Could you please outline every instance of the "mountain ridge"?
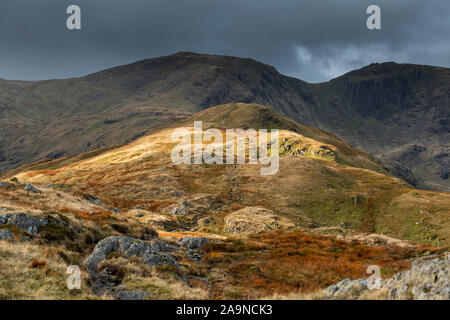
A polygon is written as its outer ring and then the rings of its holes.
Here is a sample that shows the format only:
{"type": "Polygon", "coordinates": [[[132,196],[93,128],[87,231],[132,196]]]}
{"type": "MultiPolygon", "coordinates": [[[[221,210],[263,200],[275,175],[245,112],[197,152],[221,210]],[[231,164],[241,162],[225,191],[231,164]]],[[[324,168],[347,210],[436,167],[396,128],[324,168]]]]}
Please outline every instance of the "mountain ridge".
{"type": "Polygon", "coordinates": [[[153,127],[187,118],[193,113],[215,105],[233,102],[258,103],[265,105],[298,122],[333,132],[350,143],[376,156],[395,174],[417,187],[450,190],[448,179],[449,143],[448,114],[450,73],[448,68],[393,63],[373,64],[323,83],[311,84],[295,78],[283,76],[274,68],[251,59],[181,52],[170,56],[148,59],[94,73],[81,78],[26,82],[0,80],[0,87],[0,170],[5,170],[42,159],[72,155],[119,143],[126,143],[144,134],[153,127]],[[413,151],[427,148],[411,158],[410,147],[413,151]]]}

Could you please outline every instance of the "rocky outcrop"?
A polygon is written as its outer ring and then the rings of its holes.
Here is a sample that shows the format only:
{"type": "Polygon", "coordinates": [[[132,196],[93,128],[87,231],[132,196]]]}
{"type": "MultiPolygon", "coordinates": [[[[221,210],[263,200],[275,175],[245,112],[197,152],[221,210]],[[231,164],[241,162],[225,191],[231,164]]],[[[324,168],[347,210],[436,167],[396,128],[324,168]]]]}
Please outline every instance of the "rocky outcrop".
{"type": "Polygon", "coordinates": [[[13,234],[8,230],[0,229],[0,240],[7,240],[12,241],[14,242],[15,240],[13,234]]]}
{"type": "Polygon", "coordinates": [[[209,240],[203,237],[183,237],[179,242],[181,245],[189,249],[199,249],[201,248],[209,242],[209,240]]]}
{"type": "Polygon", "coordinates": [[[130,258],[134,256],[143,258],[143,263],[152,266],[166,264],[177,265],[173,258],[170,254],[166,253],[174,249],[164,241],[157,239],[147,242],[135,238],[124,236],[111,236],[100,241],[96,246],[92,254],[87,259],[85,263],[89,273],[95,276],[98,272],[98,266],[100,262],[106,259],[112,253],[117,252],[121,254],[126,258],[130,258]]]}
{"type": "Polygon", "coordinates": [[[179,240],[179,244],[184,247],[188,249],[186,253],[187,258],[191,261],[197,262],[201,260],[202,259],[204,255],[201,253],[199,249],[200,249],[210,242],[210,240],[206,238],[202,237],[193,237],[189,236],[183,238],[179,240]]]}
{"type": "Polygon", "coordinates": [[[85,261],[85,265],[88,271],[90,278],[90,282],[93,288],[94,293],[98,295],[108,294],[122,300],[139,300],[147,297],[146,293],[123,291],[117,290],[117,286],[120,284],[121,280],[111,274],[110,270],[107,268],[99,271],[99,266],[101,262],[108,259],[111,254],[118,253],[127,259],[134,257],[142,258],[142,263],[151,266],[168,264],[174,266],[178,269],[180,268],[170,253],[174,248],[164,241],[159,239],[155,239],[148,242],[131,237],[123,236],[112,236],[102,240],[97,244],[92,253],[85,261]]]}
{"type": "Polygon", "coordinates": [[[410,270],[394,275],[394,277],[386,281],[385,285],[389,290],[388,299],[398,299],[443,300],[450,300],[450,255],[447,255],[445,259],[440,259],[438,258],[420,263],[414,263],[410,270]]]}
{"type": "Polygon", "coordinates": [[[39,194],[42,193],[41,191],[32,185],[30,184],[26,184],[25,188],[23,189],[26,191],[39,194]]]}
{"type": "Polygon", "coordinates": [[[134,214],[141,223],[149,225],[157,230],[164,230],[168,231],[176,229],[178,226],[176,219],[170,218],[164,215],[159,214],[142,210],[134,210],[130,213],[134,214]]]}
{"type": "Polygon", "coordinates": [[[288,219],[275,214],[270,210],[263,207],[247,207],[234,212],[226,216],[225,221],[225,229],[227,233],[235,235],[244,235],[246,236],[256,234],[260,232],[279,229],[290,229],[296,226],[294,223],[288,219]]]}
{"type": "Polygon", "coordinates": [[[103,205],[103,202],[99,199],[88,194],[84,194],[86,195],[83,195],[83,198],[92,203],[98,205],[103,205]]]}
{"type": "Polygon", "coordinates": [[[13,185],[9,183],[2,181],[0,183],[0,187],[7,188],[12,187],[13,185]]]}
{"type": "Polygon", "coordinates": [[[191,209],[190,211],[191,206],[189,202],[187,200],[183,200],[183,201],[165,208],[164,212],[173,215],[187,215],[191,213],[191,209]]]}
{"type": "Polygon", "coordinates": [[[373,298],[396,300],[404,300],[408,299],[419,300],[450,300],[450,253],[443,258],[435,258],[431,260],[422,261],[420,260],[413,262],[412,269],[395,274],[391,279],[381,279],[380,284],[380,289],[369,290],[366,279],[362,279],[354,280],[346,279],[325,289],[322,294],[324,299],[350,299],[373,298]]]}
{"type": "Polygon", "coordinates": [[[23,213],[7,213],[9,214],[0,215],[0,223],[13,225],[24,231],[34,234],[38,233],[40,229],[48,224],[48,219],[33,216],[23,213]]]}

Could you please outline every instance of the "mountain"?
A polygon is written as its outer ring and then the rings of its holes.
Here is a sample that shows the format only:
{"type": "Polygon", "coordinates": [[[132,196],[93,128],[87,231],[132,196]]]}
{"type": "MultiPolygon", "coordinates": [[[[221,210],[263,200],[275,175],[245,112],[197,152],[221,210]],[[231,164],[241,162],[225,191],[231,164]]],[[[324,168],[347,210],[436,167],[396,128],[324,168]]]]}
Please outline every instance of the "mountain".
{"type": "Polygon", "coordinates": [[[0,170],[6,170],[46,158],[59,158],[131,141],[145,134],[153,127],[184,119],[197,112],[212,106],[234,102],[262,104],[300,123],[323,129],[336,134],[353,145],[374,155],[392,172],[417,187],[443,190],[450,190],[448,177],[449,131],[448,114],[450,91],[450,70],[445,68],[390,63],[374,64],[325,83],[312,84],[279,74],[273,67],[249,59],[189,53],[179,53],[169,56],[141,61],[92,74],[82,78],[31,82],[0,80],[0,170]]]}
{"type": "Polygon", "coordinates": [[[0,276],[0,297],[72,299],[98,298],[104,295],[120,298],[124,295],[157,299],[238,299],[251,299],[283,295],[313,293],[341,280],[367,277],[366,270],[369,265],[379,265],[385,278],[410,268],[413,258],[442,255],[450,243],[449,193],[414,189],[405,182],[391,175],[369,154],[359,150],[331,133],[298,123],[259,104],[231,103],[205,109],[183,120],[153,128],[149,133],[129,143],[72,156],[42,161],[22,167],[7,181],[0,181],[0,237],[12,239],[15,243],[0,241],[0,276]],[[266,176],[260,174],[260,164],[172,164],[171,153],[177,142],[170,140],[174,130],[183,129],[185,137],[192,135],[194,121],[202,121],[203,129],[216,128],[223,134],[232,128],[280,129],[279,172],[266,176]],[[68,291],[66,268],[71,265],[80,265],[83,282],[81,290],[68,291]],[[47,280],[39,286],[35,285],[44,274],[47,280]]]}
{"type": "Polygon", "coordinates": [[[396,174],[416,186],[445,190],[449,190],[449,177],[450,124],[449,120],[450,108],[450,69],[415,65],[400,65],[393,63],[374,64],[349,73],[330,82],[317,85],[318,95],[322,100],[315,105],[322,105],[324,109],[319,109],[321,126],[342,137],[350,143],[379,157],[382,162],[396,174]]]}
{"type": "MultiPolygon", "coordinates": [[[[344,224],[358,231],[382,233],[396,238],[433,243],[447,243],[448,222],[443,222],[448,212],[448,193],[430,192],[414,190],[403,181],[392,176],[368,154],[353,147],[337,137],[324,131],[299,124],[261,105],[237,103],[217,106],[201,111],[187,120],[156,128],[149,134],[125,145],[84,155],[42,162],[24,168],[15,176],[21,181],[43,184],[68,185],[80,194],[89,194],[122,211],[126,211],[141,203],[151,201],[179,206],[180,198],[190,200],[206,193],[215,202],[218,198],[227,201],[228,206],[219,206],[223,209],[238,205],[242,207],[262,206],[305,227],[326,227],[344,224]],[[171,151],[176,143],[170,140],[171,134],[177,127],[192,130],[194,121],[203,121],[203,129],[212,127],[224,130],[228,128],[280,129],[280,155],[279,170],[276,175],[260,176],[259,165],[187,165],[173,166],[171,159],[171,151]],[[433,208],[429,207],[427,201],[433,201],[433,208]]],[[[216,224],[224,224],[220,215],[211,219],[219,219],[216,224]]],[[[162,204],[154,204],[156,211],[162,204]]]]}

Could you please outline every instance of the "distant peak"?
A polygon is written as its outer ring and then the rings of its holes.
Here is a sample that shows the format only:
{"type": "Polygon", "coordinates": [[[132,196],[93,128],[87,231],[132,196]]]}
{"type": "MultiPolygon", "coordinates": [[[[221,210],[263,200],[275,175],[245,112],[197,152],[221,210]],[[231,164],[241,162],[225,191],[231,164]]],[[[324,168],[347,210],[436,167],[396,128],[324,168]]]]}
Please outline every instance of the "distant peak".
{"type": "Polygon", "coordinates": [[[194,55],[201,55],[203,54],[193,52],[185,51],[182,51],[178,52],[172,55],[173,56],[179,56],[194,55]]]}
{"type": "Polygon", "coordinates": [[[379,77],[390,76],[394,74],[398,75],[402,74],[406,76],[410,75],[427,73],[427,72],[439,69],[443,69],[441,68],[432,66],[424,65],[413,64],[399,63],[391,61],[390,62],[372,63],[359,69],[353,70],[339,77],[332,80],[343,79],[356,76],[357,77],[379,77]]]}

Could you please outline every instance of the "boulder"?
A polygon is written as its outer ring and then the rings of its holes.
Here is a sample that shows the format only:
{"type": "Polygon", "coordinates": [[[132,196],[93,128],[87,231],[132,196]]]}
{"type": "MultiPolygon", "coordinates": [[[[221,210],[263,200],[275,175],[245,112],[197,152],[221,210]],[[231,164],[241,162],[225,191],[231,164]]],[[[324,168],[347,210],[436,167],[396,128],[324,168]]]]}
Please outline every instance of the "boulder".
{"type": "Polygon", "coordinates": [[[115,294],[116,290],[122,279],[116,276],[107,268],[99,270],[99,264],[104,260],[106,260],[111,253],[120,253],[124,258],[128,259],[132,257],[141,257],[143,263],[150,266],[159,265],[174,265],[177,269],[181,269],[169,252],[175,249],[164,241],[159,239],[155,239],[149,242],[126,236],[112,236],[102,240],[97,244],[92,253],[86,260],[85,265],[88,271],[93,288],[94,293],[98,295],[108,294],[122,300],[139,300],[147,297],[145,293],[130,292],[124,291],[115,294]]]}
{"type": "Polygon", "coordinates": [[[295,224],[290,220],[284,217],[278,216],[271,211],[263,207],[247,207],[229,214],[225,218],[225,229],[229,234],[247,236],[259,233],[259,232],[280,229],[291,229],[295,227],[295,224]]]}
{"type": "Polygon", "coordinates": [[[151,266],[167,264],[178,266],[171,255],[165,252],[171,251],[171,248],[167,243],[159,239],[156,239],[149,242],[126,236],[111,236],[100,241],[96,246],[92,254],[87,259],[85,263],[89,273],[91,276],[95,276],[98,272],[98,266],[101,261],[107,259],[108,255],[114,252],[119,252],[126,258],[130,258],[134,256],[143,258],[143,263],[151,266]]]}
{"type": "Polygon", "coordinates": [[[83,195],[83,197],[88,201],[94,204],[99,205],[103,205],[103,202],[99,199],[92,196],[88,194],[83,195]]]}
{"type": "Polygon", "coordinates": [[[174,215],[187,215],[191,213],[189,207],[190,209],[190,205],[188,201],[184,200],[176,204],[170,206],[164,209],[164,212],[174,215]]]}
{"type": "Polygon", "coordinates": [[[202,237],[197,237],[187,236],[189,237],[185,237],[179,240],[179,243],[183,246],[189,249],[199,249],[201,248],[209,242],[210,241],[206,238],[202,237]]]}
{"type": "Polygon", "coordinates": [[[416,300],[450,300],[450,255],[448,252],[444,259],[437,258],[423,262],[413,262],[412,268],[409,270],[395,274],[392,278],[387,280],[384,284],[389,290],[388,299],[398,300],[399,299],[406,299],[410,298],[416,300]]]}
{"type": "Polygon", "coordinates": [[[42,193],[39,189],[35,188],[34,186],[30,184],[26,184],[25,188],[23,189],[26,191],[39,194],[42,193]]]}
{"type": "Polygon", "coordinates": [[[5,224],[9,224],[14,225],[20,229],[29,232],[33,234],[37,234],[40,228],[48,224],[48,219],[33,216],[23,213],[7,213],[9,214],[0,215],[0,223],[5,224]]]}
{"type": "Polygon", "coordinates": [[[14,242],[15,242],[15,239],[12,233],[8,230],[0,229],[0,240],[8,240],[14,242]]]}
{"type": "Polygon", "coordinates": [[[367,286],[367,279],[352,280],[348,278],[326,288],[323,293],[328,299],[339,298],[337,299],[347,297],[347,299],[354,299],[364,291],[368,289],[367,286]]]}
{"type": "Polygon", "coordinates": [[[377,295],[377,298],[393,300],[450,300],[450,254],[448,253],[442,258],[436,258],[429,260],[417,260],[412,263],[412,269],[397,273],[391,279],[381,279],[380,285],[380,289],[369,290],[366,279],[362,279],[354,280],[346,279],[328,287],[321,293],[324,299],[361,299],[371,298],[371,294],[377,295]]]}

